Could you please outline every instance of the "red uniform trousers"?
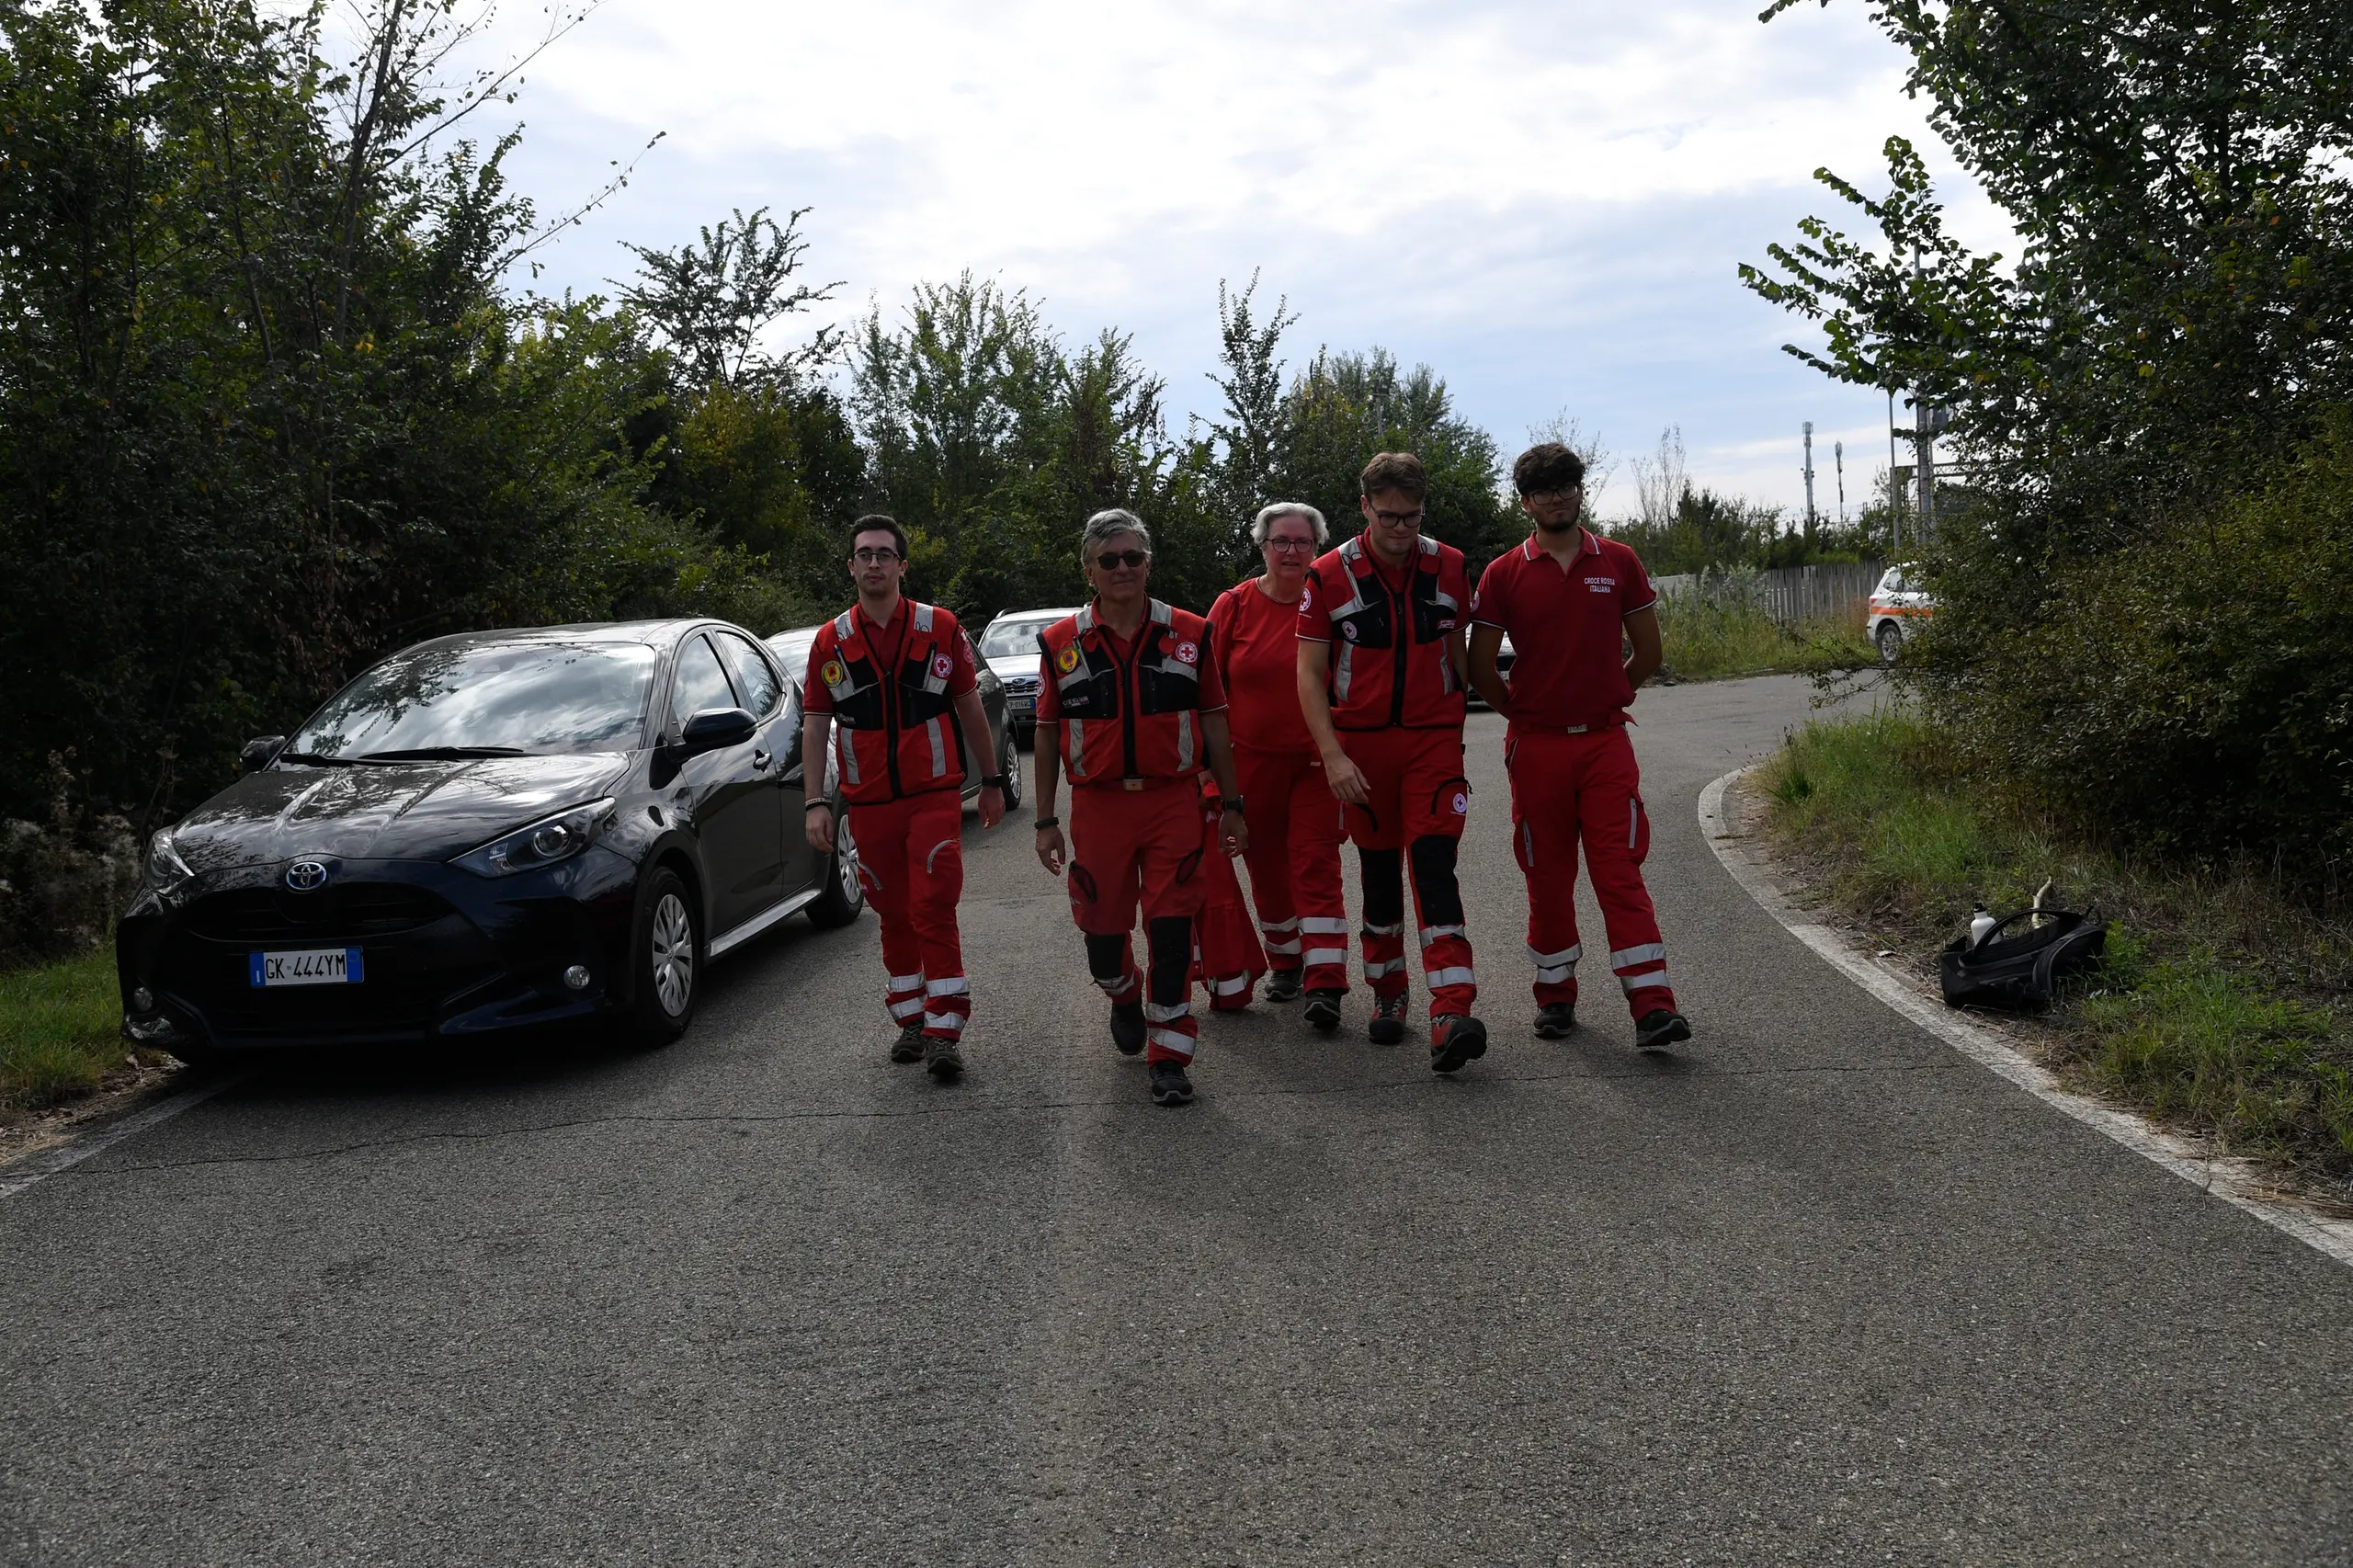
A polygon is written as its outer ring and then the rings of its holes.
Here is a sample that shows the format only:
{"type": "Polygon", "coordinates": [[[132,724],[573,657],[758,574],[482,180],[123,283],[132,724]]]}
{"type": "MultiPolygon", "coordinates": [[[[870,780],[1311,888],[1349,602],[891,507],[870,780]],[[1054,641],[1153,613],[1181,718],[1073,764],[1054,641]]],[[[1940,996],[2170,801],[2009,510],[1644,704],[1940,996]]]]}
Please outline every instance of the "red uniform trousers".
{"type": "Polygon", "coordinates": [[[1512,788],[1515,853],[1526,875],[1529,901],[1529,949],[1537,970],[1534,994],[1540,1006],[1577,1000],[1576,965],[1582,955],[1574,895],[1580,842],[1612,950],[1608,958],[1635,1018],[1675,1006],[1654,910],[1640,870],[1650,843],[1650,824],[1640,794],[1637,761],[1626,729],[1615,724],[1577,733],[1524,729],[1515,723],[1506,738],[1506,763],[1512,788]]]}
{"type": "Polygon", "coordinates": [[[1460,729],[1340,731],[1343,747],[1368,779],[1368,801],[1345,809],[1348,837],[1358,847],[1364,920],[1360,932],[1365,975],[1377,996],[1405,993],[1402,871],[1409,858],[1431,1017],[1468,1015],[1475,1000],[1475,975],[1454,865],[1470,803],[1460,729]]]}
{"type": "Polygon", "coordinates": [[[1085,936],[1090,973],[1115,1006],[1142,1000],[1147,1025],[1147,1061],[1190,1062],[1199,1029],[1190,1011],[1193,919],[1201,907],[1205,881],[1199,873],[1203,852],[1197,784],[1188,778],[1149,781],[1143,790],[1083,785],[1073,789],[1069,819],[1071,855],[1066,875],[1074,920],[1085,936]],[[1150,976],[1139,975],[1131,940],[1140,902],[1146,932],[1150,976]]]}
{"type": "Polygon", "coordinates": [[[1275,971],[1304,970],[1302,984],[1309,989],[1347,989],[1345,908],[1340,871],[1341,807],[1330,792],[1321,761],[1310,753],[1254,750],[1237,744],[1233,750],[1237,783],[1245,801],[1250,842],[1245,857],[1250,875],[1250,892],[1266,952],[1275,971]]]}
{"type": "Polygon", "coordinates": [[[1205,786],[1201,801],[1203,902],[1194,925],[1191,975],[1209,992],[1212,1011],[1239,1011],[1248,1006],[1257,980],[1267,971],[1267,962],[1231,860],[1224,851],[1222,835],[1222,799],[1213,788],[1205,786]]]}
{"type": "Polygon", "coordinates": [[[926,1037],[958,1040],[970,1012],[970,995],[961,954],[957,912],[963,883],[961,794],[950,787],[885,802],[850,804],[849,824],[858,850],[860,878],[880,920],[882,956],[889,977],[886,1005],[894,1022],[902,1026],[920,1019],[926,1037]]]}

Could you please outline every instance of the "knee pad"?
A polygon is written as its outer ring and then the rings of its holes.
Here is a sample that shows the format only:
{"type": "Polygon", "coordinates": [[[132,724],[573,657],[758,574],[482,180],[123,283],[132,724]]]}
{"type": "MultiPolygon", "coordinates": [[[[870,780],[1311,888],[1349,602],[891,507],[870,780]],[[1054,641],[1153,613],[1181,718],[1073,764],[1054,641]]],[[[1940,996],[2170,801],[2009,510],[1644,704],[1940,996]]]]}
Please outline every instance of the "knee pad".
{"type": "Polygon", "coordinates": [[[1192,959],[1192,920],[1187,915],[1154,917],[1147,922],[1147,941],[1150,963],[1148,987],[1151,1001],[1162,1006],[1174,1006],[1187,1002],[1189,996],[1192,959]]]}
{"type": "Polygon", "coordinates": [[[1401,851],[1392,849],[1359,848],[1358,855],[1365,924],[1392,926],[1402,923],[1404,916],[1401,851]]]}
{"type": "Polygon", "coordinates": [[[1465,920],[1456,871],[1458,841],[1443,835],[1427,835],[1415,839],[1410,849],[1414,880],[1423,923],[1429,926],[1460,925],[1465,920]]]}
{"type": "Polygon", "coordinates": [[[1116,985],[1125,974],[1129,950],[1127,935],[1107,935],[1086,934],[1085,941],[1090,975],[1100,984],[1116,985]]]}

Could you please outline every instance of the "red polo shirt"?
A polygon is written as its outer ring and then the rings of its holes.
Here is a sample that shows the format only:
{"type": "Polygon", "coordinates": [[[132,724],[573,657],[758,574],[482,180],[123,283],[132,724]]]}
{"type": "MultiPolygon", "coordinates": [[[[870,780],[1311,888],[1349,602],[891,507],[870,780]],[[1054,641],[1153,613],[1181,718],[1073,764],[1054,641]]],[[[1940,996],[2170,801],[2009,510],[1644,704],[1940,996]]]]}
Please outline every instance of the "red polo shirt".
{"type": "Polygon", "coordinates": [[[1254,577],[1225,592],[1209,613],[1217,674],[1226,688],[1232,744],[1256,751],[1313,756],[1316,751],[1300,709],[1296,679],[1299,606],[1269,598],[1254,577]]]}
{"type": "Polygon", "coordinates": [[[1624,674],[1623,618],[1654,605],[1657,597],[1638,557],[1630,547],[1579,527],[1581,548],[1565,572],[1533,537],[1488,564],[1471,603],[1473,624],[1499,627],[1510,637],[1516,657],[1508,677],[1512,723],[1543,728],[1619,724],[1634,694],[1624,674]]]}

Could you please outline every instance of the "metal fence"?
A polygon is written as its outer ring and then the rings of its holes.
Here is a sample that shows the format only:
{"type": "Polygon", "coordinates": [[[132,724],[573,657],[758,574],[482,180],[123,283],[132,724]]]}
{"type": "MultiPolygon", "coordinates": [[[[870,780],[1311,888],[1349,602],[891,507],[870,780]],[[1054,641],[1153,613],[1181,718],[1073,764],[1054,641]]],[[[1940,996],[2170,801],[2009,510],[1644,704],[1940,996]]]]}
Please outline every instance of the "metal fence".
{"type": "Polygon", "coordinates": [[[1882,562],[1868,562],[1749,572],[1691,574],[1654,577],[1654,586],[1663,598],[1720,595],[1739,597],[1765,610],[1777,623],[1789,624],[1818,617],[1841,617],[1858,614],[1886,568],[1882,562]]]}

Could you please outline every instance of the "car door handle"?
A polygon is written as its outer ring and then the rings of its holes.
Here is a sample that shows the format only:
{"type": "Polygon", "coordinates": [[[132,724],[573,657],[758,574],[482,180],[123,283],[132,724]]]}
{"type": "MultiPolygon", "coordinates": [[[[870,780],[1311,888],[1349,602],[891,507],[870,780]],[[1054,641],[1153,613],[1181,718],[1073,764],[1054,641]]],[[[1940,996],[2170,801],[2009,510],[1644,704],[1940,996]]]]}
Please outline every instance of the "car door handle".
{"type": "Polygon", "coordinates": [[[773,760],[771,753],[764,748],[756,748],[753,758],[753,765],[756,770],[763,771],[769,767],[773,760]]]}

